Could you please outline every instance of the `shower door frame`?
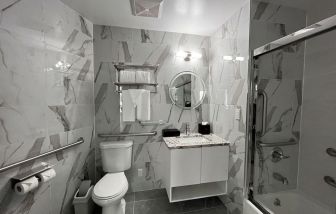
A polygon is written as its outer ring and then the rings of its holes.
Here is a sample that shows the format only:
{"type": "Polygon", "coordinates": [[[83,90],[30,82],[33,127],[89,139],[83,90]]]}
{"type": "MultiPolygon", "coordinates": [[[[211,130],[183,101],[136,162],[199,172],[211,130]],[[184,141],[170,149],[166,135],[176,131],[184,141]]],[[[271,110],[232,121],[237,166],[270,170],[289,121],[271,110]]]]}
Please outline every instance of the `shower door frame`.
{"type": "Polygon", "coordinates": [[[248,200],[254,205],[261,211],[266,214],[270,213],[258,202],[254,200],[253,193],[253,184],[254,166],[252,163],[256,149],[256,142],[255,138],[256,132],[256,104],[258,96],[258,92],[256,89],[256,85],[253,80],[259,77],[255,73],[256,69],[255,59],[261,56],[282,48],[288,45],[295,44],[320,35],[336,29],[336,15],[335,15],[328,18],[309,26],[284,37],[269,43],[253,50],[250,55],[250,69],[248,83],[247,113],[247,117],[246,130],[247,128],[246,140],[247,144],[246,149],[245,186],[244,197],[248,200]]]}

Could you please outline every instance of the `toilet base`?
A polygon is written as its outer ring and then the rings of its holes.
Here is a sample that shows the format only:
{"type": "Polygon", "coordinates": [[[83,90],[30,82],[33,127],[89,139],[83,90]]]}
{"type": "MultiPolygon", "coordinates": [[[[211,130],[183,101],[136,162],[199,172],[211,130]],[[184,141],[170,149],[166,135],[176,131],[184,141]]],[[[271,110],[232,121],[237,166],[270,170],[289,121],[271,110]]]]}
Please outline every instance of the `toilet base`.
{"type": "Polygon", "coordinates": [[[102,207],[102,214],[125,214],[126,201],[123,199],[121,199],[120,203],[116,204],[111,205],[113,206],[108,206],[102,207]]]}

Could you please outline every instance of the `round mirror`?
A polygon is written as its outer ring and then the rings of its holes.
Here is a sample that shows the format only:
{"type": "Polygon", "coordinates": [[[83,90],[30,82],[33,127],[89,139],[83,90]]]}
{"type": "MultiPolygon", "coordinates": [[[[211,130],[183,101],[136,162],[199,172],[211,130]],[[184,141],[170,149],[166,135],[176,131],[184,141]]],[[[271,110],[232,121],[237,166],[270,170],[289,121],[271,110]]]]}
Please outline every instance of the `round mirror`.
{"type": "Polygon", "coordinates": [[[206,91],[205,85],[202,79],[194,73],[189,71],[185,71],[178,74],[171,80],[169,88],[169,94],[172,101],[175,105],[181,108],[186,109],[193,109],[198,107],[203,101],[205,97],[206,91]]]}

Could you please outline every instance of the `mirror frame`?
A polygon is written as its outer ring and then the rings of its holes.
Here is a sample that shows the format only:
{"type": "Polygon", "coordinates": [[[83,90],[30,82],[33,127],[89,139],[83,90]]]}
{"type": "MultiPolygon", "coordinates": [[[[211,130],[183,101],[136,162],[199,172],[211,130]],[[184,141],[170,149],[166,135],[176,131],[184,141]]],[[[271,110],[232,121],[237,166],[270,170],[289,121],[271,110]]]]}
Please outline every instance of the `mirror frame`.
{"type": "Polygon", "coordinates": [[[169,87],[169,96],[173,104],[178,107],[185,110],[189,110],[198,108],[203,102],[205,98],[206,94],[207,93],[205,84],[203,80],[200,76],[195,73],[191,71],[182,71],[174,76],[170,82],[169,87]],[[188,107],[182,106],[177,104],[174,99],[171,92],[174,81],[181,76],[185,74],[189,74],[194,76],[200,80],[204,90],[204,93],[202,97],[194,106],[188,107]]]}

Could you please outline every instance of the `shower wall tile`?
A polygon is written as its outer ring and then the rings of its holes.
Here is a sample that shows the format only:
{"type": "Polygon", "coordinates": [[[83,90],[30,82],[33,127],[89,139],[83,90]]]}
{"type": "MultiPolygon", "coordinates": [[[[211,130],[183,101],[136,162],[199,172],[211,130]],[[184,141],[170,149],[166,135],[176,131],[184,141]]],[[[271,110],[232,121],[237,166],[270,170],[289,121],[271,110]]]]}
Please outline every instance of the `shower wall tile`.
{"type": "Polygon", "coordinates": [[[85,138],[85,143],[67,151],[61,152],[1,173],[0,184],[0,213],[6,214],[23,213],[73,213],[72,199],[81,179],[88,178],[94,179],[94,153],[92,141],[94,123],[93,76],[93,52],[92,39],[93,25],[58,0],[22,0],[1,2],[0,41],[1,59],[0,68],[0,165],[3,166],[32,157],[74,142],[80,137],[85,138]],[[35,190],[23,196],[16,195],[11,188],[10,178],[39,165],[42,161],[54,164],[57,175],[55,179],[41,185],[35,190]],[[63,66],[56,66],[58,62],[63,62],[63,66]]]}
{"type": "MultiPolygon", "coordinates": [[[[205,119],[209,118],[208,108],[203,106],[194,110],[184,110],[172,105],[168,92],[169,85],[172,78],[177,74],[183,71],[192,71],[200,75],[204,82],[208,83],[209,64],[208,59],[209,37],[193,35],[137,29],[95,25],[94,28],[95,78],[95,119],[96,133],[141,132],[146,132],[157,131],[159,135],[152,137],[116,138],[112,140],[130,139],[134,141],[133,154],[133,161],[132,168],[126,172],[130,185],[130,191],[139,191],[162,188],[162,166],[160,153],[164,145],[161,135],[162,128],[176,128],[184,130],[185,123],[190,122],[192,131],[197,131],[197,123],[205,119]],[[143,65],[148,64],[159,65],[158,71],[155,74],[159,85],[156,93],[151,93],[151,120],[156,121],[162,120],[167,122],[166,124],[158,125],[143,126],[138,123],[127,124],[120,121],[120,95],[116,92],[116,88],[114,84],[116,81],[116,71],[114,67],[114,63],[119,63],[138,64],[143,65]],[[175,57],[176,53],[179,49],[184,50],[195,51],[203,55],[202,59],[186,62],[182,59],[175,57]],[[137,172],[138,169],[143,169],[144,177],[138,177],[137,172]]],[[[97,165],[101,164],[98,149],[97,151],[97,165]]],[[[103,175],[100,165],[96,176],[103,175]]],[[[104,139],[96,138],[96,147],[104,139]]],[[[208,96],[205,100],[204,105],[208,104],[208,96]]]]}
{"type": "Polygon", "coordinates": [[[228,194],[221,199],[224,201],[229,213],[242,213],[244,181],[245,155],[245,138],[246,120],[247,92],[248,90],[247,85],[249,58],[249,28],[250,6],[248,1],[210,37],[210,46],[209,63],[210,67],[209,84],[209,97],[210,119],[214,133],[229,141],[230,145],[229,173],[228,190],[228,194]],[[244,57],[244,61],[230,61],[224,60],[223,56],[244,57]],[[240,112],[240,120],[236,120],[235,115],[238,109],[240,112]]]}
{"type": "Polygon", "coordinates": [[[335,142],[336,136],[334,128],[336,100],[334,95],[336,78],[335,61],[330,59],[335,55],[336,47],[332,41],[336,34],[334,30],[311,39],[306,42],[306,56],[304,77],[302,110],[301,131],[300,153],[299,164],[298,189],[303,192],[306,196],[311,198],[317,201],[326,207],[332,213],[335,209],[335,201],[336,193],[334,188],[326,184],[323,179],[324,176],[330,176],[336,178],[335,168],[336,164],[336,158],[329,156],[326,152],[326,148],[335,148],[335,142]]]}
{"type": "Polygon", "coordinates": [[[306,11],[286,6],[279,4],[275,4],[272,2],[265,1],[253,0],[251,6],[251,44],[251,48],[254,49],[287,35],[303,28],[306,26],[306,11]]]}

